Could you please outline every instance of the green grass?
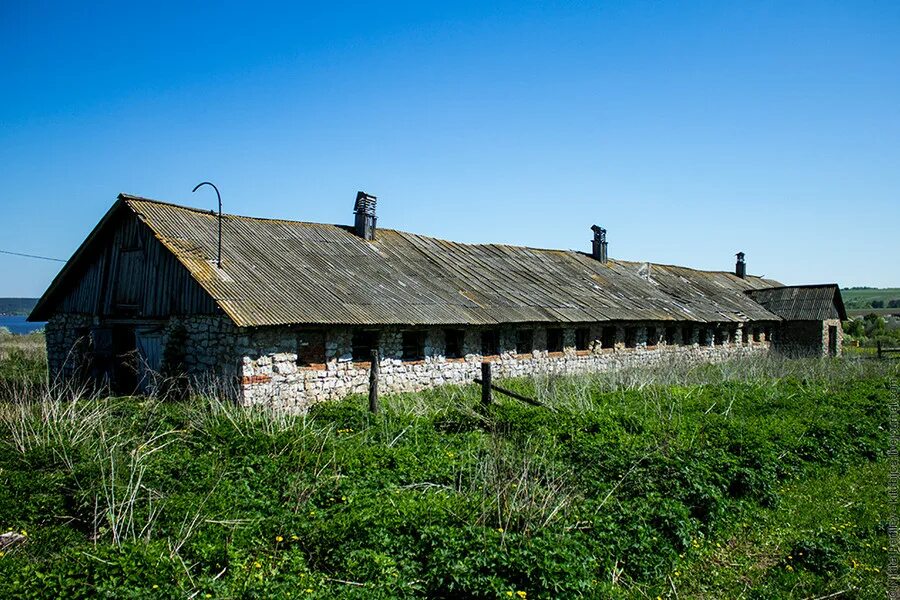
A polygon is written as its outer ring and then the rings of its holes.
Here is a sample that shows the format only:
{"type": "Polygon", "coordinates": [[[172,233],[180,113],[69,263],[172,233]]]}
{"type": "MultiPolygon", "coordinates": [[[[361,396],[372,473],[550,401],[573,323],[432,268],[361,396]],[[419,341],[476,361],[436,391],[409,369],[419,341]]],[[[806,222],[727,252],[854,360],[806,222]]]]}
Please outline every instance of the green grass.
{"type": "Polygon", "coordinates": [[[873,598],[885,595],[888,411],[898,368],[884,361],[824,360],[796,361],[759,360],[693,368],[672,365],[652,371],[621,371],[600,376],[508,381],[505,385],[537,397],[551,408],[534,408],[509,400],[482,409],[477,388],[444,387],[424,393],[383,397],[383,414],[368,415],[362,396],[320,406],[308,416],[237,407],[202,397],[178,404],[143,398],[94,399],[16,398],[0,407],[0,530],[27,530],[29,540],[0,557],[0,597],[231,598],[509,598],[601,598],[803,598],[846,591],[844,598],[873,598]]]}
{"type": "Polygon", "coordinates": [[[847,309],[847,313],[851,320],[852,319],[858,317],[863,317],[870,314],[873,314],[884,317],[900,313],[900,308],[857,308],[853,309],[847,309]]]}
{"type": "Polygon", "coordinates": [[[39,386],[46,381],[47,365],[45,347],[45,338],[43,333],[33,333],[25,335],[12,334],[0,332],[0,400],[4,397],[4,390],[39,386]]]}
{"type": "Polygon", "coordinates": [[[869,289],[842,289],[841,293],[845,306],[849,310],[871,308],[873,301],[882,301],[885,308],[890,301],[900,299],[900,288],[871,288],[869,289]]]}

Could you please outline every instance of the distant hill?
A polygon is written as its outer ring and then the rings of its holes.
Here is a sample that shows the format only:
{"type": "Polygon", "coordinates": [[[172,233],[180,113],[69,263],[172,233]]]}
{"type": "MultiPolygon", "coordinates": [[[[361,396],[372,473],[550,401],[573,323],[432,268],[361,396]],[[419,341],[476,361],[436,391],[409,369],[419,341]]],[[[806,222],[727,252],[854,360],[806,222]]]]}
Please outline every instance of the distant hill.
{"type": "Polygon", "coordinates": [[[0,315],[28,315],[36,304],[38,300],[37,298],[0,298],[0,315]]]}
{"type": "Polygon", "coordinates": [[[900,288],[852,288],[841,290],[845,306],[850,312],[858,313],[866,309],[876,309],[872,312],[893,312],[885,309],[895,309],[900,310],[900,288]]]}

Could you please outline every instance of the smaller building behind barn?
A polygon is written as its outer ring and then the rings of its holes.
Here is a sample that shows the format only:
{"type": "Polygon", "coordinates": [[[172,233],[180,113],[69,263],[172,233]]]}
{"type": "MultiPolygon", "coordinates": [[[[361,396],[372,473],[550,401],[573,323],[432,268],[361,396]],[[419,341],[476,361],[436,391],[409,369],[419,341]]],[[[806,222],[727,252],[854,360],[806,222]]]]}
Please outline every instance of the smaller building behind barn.
{"type": "Polygon", "coordinates": [[[227,215],[121,194],[42,296],[30,318],[47,322],[47,347],[51,378],[60,383],[107,385],[116,393],[151,392],[164,380],[188,380],[198,385],[215,385],[242,403],[274,405],[301,410],[315,402],[366,390],[371,357],[379,357],[383,391],[411,391],[446,383],[467,383],[478,375],[481,361],[491,361],[498,378],[544,373],[573,374],[653,364],[676,357],[693,361],[711,361],[776,352],[794,355],[838,355],[841,351],[841,319],[847,318],[837,285],[793,286],[747,274],[744,255],[739,252],[734,271],[702,271],[684,267],[609,259],[606,231],[596,225],[590,253],[494,244],[463,244],[376,226],[376,198],[360,191],[354,206],[354,224],[345,226],[227,215]]]}
{"type": "Polygon", "coordinates": [[[841,296],[839,287],[835,284],[819,285],[783,286],[751,290],[746,291],[748,295],[767,310],[779,316],[782,320],[779,330],[777,345],[781,353],[798,356],[838,355],[841,350],[843,334],[841,323],[848,318],[841,296]]]}

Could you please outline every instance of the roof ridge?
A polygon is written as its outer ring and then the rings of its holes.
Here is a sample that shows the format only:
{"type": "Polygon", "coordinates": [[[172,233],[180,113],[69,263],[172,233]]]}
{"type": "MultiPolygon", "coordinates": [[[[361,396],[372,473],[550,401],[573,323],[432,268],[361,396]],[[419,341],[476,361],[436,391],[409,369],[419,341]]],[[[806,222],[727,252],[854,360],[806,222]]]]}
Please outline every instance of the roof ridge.
{"type": "MultiPolygon", "coordinates": [[[[505,248],[522,249],[545,252],[561,252],[577,254],[588,254],[579,250],[541,247],[516,244],[511,244],[491,242],[462,242],[445,238],[391,228],[379,228],[379,231],[408,235],[466,246],[481,247],[489,246],[505,248]]],[[[317,225],[351,230],[353,226],[347,225],[290,219],[251,216],[228,213],[223,213],[223,217],[238,219],[306,225],[317,225]]],[[[216,215],[216,211],[187,206],[171,202],[124,193],[120,193],[118,197],[127,203],[132,201],[152,203],[206,215],[216,215]]]]}
{"type": "Polygon", "coordinates": [[[752,292],[772,290],[794,288],[828,288],[828,287],[841,289],[837,283],[824,283],[822,284],[810,284],[788,285],[771,286],[766,288],[758,288],[751,290],[746,290],[747,293],[752,292]]]}
{"type": "MultiPolygon", "coordinates": [[[[623,263],[631,263],[639,265],[648,263],[652,265],[663,267],[668,267],[693,271],[703,273],[711,273],[729,275],[736,277],[739,277],[734,273],[727,270],[701,269],[680,265],[648,261],[640,261],[620,259],[615,259],[614,262],[623,263]]],[[[748,273],[747,278],[753,278],[761,280],[768,280],[764,276],[758,275],[749,275],[748,273]]],[[[781,286],[784,287],[795,287],[793,286],[781,286]]]]}
{"type": "MultiPolygon", "coordinates": [[[[130,194],[120,193],[119,197],[127,203],[132,201],[141,202],[146,202],[175,208],[207,215],[217,215],[216,211],[209,209],[204,209],[187,206],[171,202],[132,195],[130,194]]],[[[345,225],[324,223],[287,219],[242,215],[223,212],[223,217],[260,221],[288,223],[306,225],[312,225],[331,226],[345,229],[349,227],[345,225]]]]}
{"type": "MultiPolygon", "coordinates": [[[[590,257],[588,252],[571,249],[552,248],[515,244],[488,242],[463,242],[440,237],[390,228],[380,228],[379,231],[392,233],[470,247],[488,247],[560,253],[590,257]]],[[[234,219],[303,225],[310,225],[339,228],[345,230],[351,230],[352,226],[346,225],[278,218],[261,217],[228,213],[223,213],[223,217],[234,219]]],[[[124,193],[120,193],[118,197],[130,205],[130,201],[147,202],[202,214],[215,216],[216,211],[197,208],[160,200],[124,193]]],[[[737,276],[733,272],[722,270],[708,270],[672,264],[647,261],[638,261],[609,258],[609,262],[627,265],[632,263],[637,265],[647,263],[663,267],[668,267],[687,270],[699,273],[707,273],[737,276]]],[[[768,281],[763,276],[755,275],[746,276],[761,281],[768,281]]]]}

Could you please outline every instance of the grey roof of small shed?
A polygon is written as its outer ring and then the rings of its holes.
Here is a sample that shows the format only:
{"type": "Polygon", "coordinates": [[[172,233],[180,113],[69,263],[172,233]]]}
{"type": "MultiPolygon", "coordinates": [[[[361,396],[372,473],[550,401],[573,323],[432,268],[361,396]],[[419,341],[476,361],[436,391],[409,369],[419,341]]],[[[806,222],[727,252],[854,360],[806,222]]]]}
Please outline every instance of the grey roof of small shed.
{"type": "MultiPolygon", "coordinates": [[[[604,265],[585,253],[494,244],[464,244],[388,229],[378,229],[375,241],[365,241],[346,226],[224,215],[222,269],[216,268],[217,220],[215,213],[123,194],[108,215],[124,209],[132,212],[177,259],[226,314],[239,326],[300,324],[397,325],[485,325],[522,322],[573,323],[615,320],[658,320],[711,322],[780,319],[743,293],[748,290],[781,284],[772,280],[670,266],[651,265],[649,277],[641,273],[641,263],[611,260],[604,265]]],[[[79,256],[77,252],[40,303],[47,304],[53,287],[66,285],[67,273],[79,256]]],[[[91,236],[102,238],[102,222],[91,236]]],[[[83,246],[103,242],[89,238],[83,246]]]]}
{"type": "Polygon", "coordinates": [[[748,290],[747,294],[762,306],[786,320],[814,320],[837,319],[846,320],[847,316],[838,284],[821,284],[823,285],[781,286],[764,289],[748,290]]]}

